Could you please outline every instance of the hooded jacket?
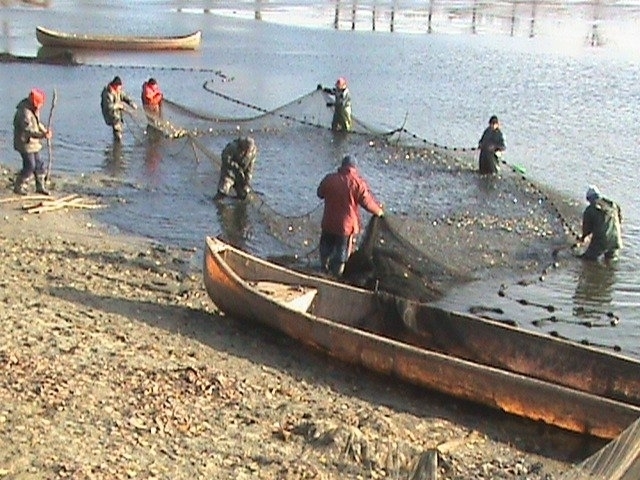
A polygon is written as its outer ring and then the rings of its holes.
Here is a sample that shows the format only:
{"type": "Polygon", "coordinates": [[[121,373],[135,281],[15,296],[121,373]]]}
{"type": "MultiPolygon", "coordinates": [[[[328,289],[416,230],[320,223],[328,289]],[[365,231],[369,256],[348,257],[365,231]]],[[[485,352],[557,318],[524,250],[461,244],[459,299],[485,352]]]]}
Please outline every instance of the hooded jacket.
{"type": "Polygon", "coordinates": [[[14,149],[19,152],[24,153],[34,153],[39,152],[42,148],[42,144],[41,139],[45,138],[47,129],[40,121],[39,115],[29,98],[25,98],[20,101],[16,107],[16,111],[13,122],[14,132],[14,149]]]}
{"type": "Polygon", "coordinates": [[[322,232],[343,236],[357,235],[363,229],[359,210],[360,205],[373,215],[379,214],[382,208],[371,193],[368,184],[358,173],[357,168],[353,166],[341,166],[338,171],[325,176],[317,189],[317,196],[324,200],[324,210],[321,225],[322,232]]]}
{"type": "Polygon", "coordinates": [[[151,84],[148,82],[144,82],[142,88],[141,99],[145,110],[149,112],[158,113],[163,99],[163,95],[158,84],[151,84]]]}
{"type": "Polygon", "coordinates": [[[595,257],[605,252],[616,250],[622,248],[621,230],[622,216],[621,210],[618,204],[604,197],[595,198],[585,209],[583,215],[583,238],[591,234],[592,236],[588,249],[589,255],[595,257]]]}

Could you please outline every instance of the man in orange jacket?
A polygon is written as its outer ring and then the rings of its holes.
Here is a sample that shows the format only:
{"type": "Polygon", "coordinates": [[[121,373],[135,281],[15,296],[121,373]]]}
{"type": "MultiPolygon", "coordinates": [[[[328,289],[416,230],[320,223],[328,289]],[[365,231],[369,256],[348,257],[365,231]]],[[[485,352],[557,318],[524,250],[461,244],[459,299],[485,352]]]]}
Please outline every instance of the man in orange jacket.
{"type": "Polygon", "coordinates": [[[321,236],[319,245],[321,266],[323,270],[336,276],[341,276],[344,271],[345,265],[356,244],[357,236],[363,228],[359,208],[360,206],[372,214],[380,217],[384,214],[382,206],[378,203],[370,191],[368,183],[358,174],[355,157],[348,155],[343,158],[340,168],[335,172],[325,176],[318,187],[317,192],[318,197],[324,200],[324,209],[321,227],[321,236]]]}

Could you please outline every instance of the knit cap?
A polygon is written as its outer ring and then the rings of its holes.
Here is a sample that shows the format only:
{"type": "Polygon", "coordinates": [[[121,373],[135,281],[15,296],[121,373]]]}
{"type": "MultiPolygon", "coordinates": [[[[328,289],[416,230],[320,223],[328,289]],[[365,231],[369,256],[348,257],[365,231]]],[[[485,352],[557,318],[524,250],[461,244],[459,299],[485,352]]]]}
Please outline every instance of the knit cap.
{"type": "Polygon", "coordinates": [[[601,195],[599,189],[594,185],[590,185],[592,186],[589,186],[586,192],[586,199],[589,201],[595,200],[599,199],[601,195]]]}

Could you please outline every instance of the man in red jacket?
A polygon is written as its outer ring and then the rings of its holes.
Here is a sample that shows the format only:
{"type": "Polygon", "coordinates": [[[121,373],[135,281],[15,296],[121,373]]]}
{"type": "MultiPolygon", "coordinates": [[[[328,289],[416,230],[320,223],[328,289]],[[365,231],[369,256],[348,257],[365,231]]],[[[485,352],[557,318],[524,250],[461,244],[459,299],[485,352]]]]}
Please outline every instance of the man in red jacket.
{"type": "Polygon", "coordinates": [[[163,95],[157,82],[154,78],[149,78],[142,86],[141,99],[145,112],[146,112],[154,116],[159,116],[161,112],[161,108],[163,99],[163,95]]]}
{"type": "Polygon", "coordinates": [[[145,81],[142,86],[141,97],[143,107],[148,119],[148,133],[151,134],[162,133],[158,126],[162,116],[162,110],[163,94],[155,78],[152,77],[145,81]]]}
{"type": "Polygon", "coordinates": [[[368,184],[359,174],[356,167],[356,159],[348,155],[343,158],[341,166],[336,172],[326,175],[318,187],[317,192],[318,197],[324,200],[324,211],[321,226],[322,231],[319,245],[321,266],[323,270],[337,276],[341,276],[347,261],[354,249],[358,235],[362,229],[362,225],[359,208],[360,206],[372,214],[378,216],[383,216],[383,208],[376,200],[370,191],[368,184]]]}

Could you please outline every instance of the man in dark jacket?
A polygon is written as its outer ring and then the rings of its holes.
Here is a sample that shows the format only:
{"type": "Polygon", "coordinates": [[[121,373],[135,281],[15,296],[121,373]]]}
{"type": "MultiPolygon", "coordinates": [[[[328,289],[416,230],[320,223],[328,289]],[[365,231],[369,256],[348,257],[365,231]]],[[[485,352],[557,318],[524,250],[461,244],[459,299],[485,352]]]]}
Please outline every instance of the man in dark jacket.
{"type": "Polygon", "coordinates": [[[345,265],[355,246],[358,235],[362,229],[362,224],[359,207],[363,208],[372,214],[378,216],[383,216],[383,208],[376,200],[370,191],[368,184],[359,174],[356,167],[356,159],[348,155],[343,158],[340,168],[336,172],[326,175],[317,188],[317,196],[324,200],[324,209],[321,226],[321,233],[319,249],[320,253],[321,268],[326,272],[340,277],[344,271],[345,265]]]}
{"type": "Polygon", "coordinates": [[[478,144],[480,150],[479,161],[479,172],[482,174],[494,174],[498,172],[499,161],[503,151],[506,149],[503,135],[500,129],[500,124],[497,116],[493,115],[489,121],[489,125],[484,131],[478,144]]]}
{"type": "Polygon", "coordinates": [[[14,186],[14,193],[25,195],[24,184],[31,175],[35,173],[36,187],[36,192],[45,195],[50,195],[44,185],[46,172],[39,154],[42,148],[42,138],[48,139],[52,138],[52,133],[40,120],[40,111],[45,101],[45,93],[38,89],[32,89],[28,96],[18,103],[13,121],[14,135],[13,141],[14,149],[20,153],[22,160],[22,169],[16,178],[14,186]]]}
{"type": "Polygon", "coordinates": [[[589,204],[583,212],[582,233],[580,241],[584,242],[586,238],[590,237],[589,245],[582,258],[589,260],[597,260],[603,253],[606,260],[611,260],[617,258],[618,250],[622,248],[621,231],[622,216],[619,205],[601,195],[597,187],[591,185],[586,192],[586,198],[589,204]]]}
{"type": "Polygon", "coordinates": [[[228,143],[223,150],[221,156],[221,169],[218,187],[214,200],[219,200],[229,195],[231,189],[234,189],[238,198],[244,200],[251,190],[251,182],[253,170],[257,154],[257,148],[254,139],[250,137],[239,137],[228,143]]]}
{"type": "Polygon", "coordinates": [[[101,108],[104,120],[106,124],[112,127],[113,135],[114,140],[121,142],[123,134],[123,111],[127,105],[136,110],[137,106],[129,95],[124,92],[122,82],[118,75],[103,89],[101,96],[101,108]]]}

